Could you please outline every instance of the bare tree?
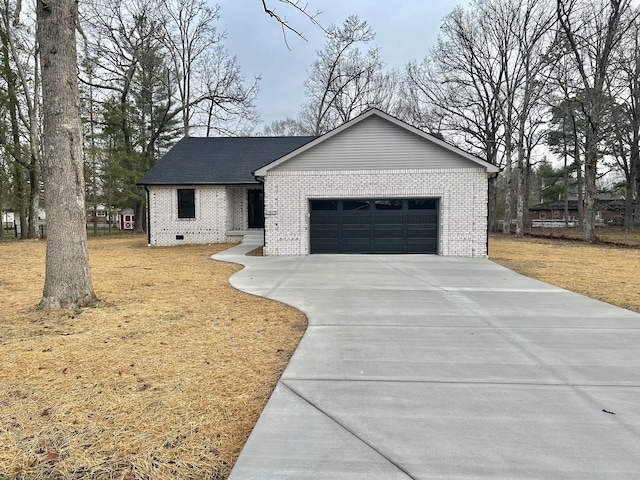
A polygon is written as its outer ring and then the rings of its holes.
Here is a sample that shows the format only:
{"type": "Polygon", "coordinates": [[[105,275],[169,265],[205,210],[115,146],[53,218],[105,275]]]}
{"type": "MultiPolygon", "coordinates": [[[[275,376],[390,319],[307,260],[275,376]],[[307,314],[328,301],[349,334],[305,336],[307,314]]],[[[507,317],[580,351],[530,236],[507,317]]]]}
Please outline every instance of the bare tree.
{"type": "MultiPolygon", "coordinates": [[[[489,32],[482,24],[487,20],[457,6],[443,21],[437,43],[421,63],[411,63],[407,66],[405,88],[408,92],[405,97],[413,103],[403,108],[414,117],[414,124],[445,132],[451,140],[474,151],[490,163],[503,167],[511,160],[501,148],[504,141],[504,130],[499,93],[504,77],[504,64],[490,47],[491,43],[489,32]]],[[[496,228],[497,189],[494,181],[490,185],[490,228],[496,228]]]]}
{"type": "Polygon", "coordinates": [[[218,34],[214,24],[218,17],[217,9],[209,9],[203,0],[163,0],[161,10],[156,3],[145,0],[113,0],[106,10],[95,5],[85,12],[86,24],[87,57],[101,60],[96,63],[93,78],[89,78],[89,69],[85,68],[82,77],[83,83],[102,92],[103,116],[103,131],[109,147],[107,175],[113,198],[120,197],[119,207],[134,207],[136,214],[136,231],[145,230],[145,192],[134,182],[153,166],[159,157],[177,137],[180,130],[186,137],[195,131],[221,135],[235,134],[253,127],[256,117],[254,102],[257,91],[257,78],[252,85],[246,86],[235,57],[230,56],[221,43],[222,35],[218,34]]]}
{"type": "Polygon", "coordinates": [[[258,114],[255,107],[255,101],[259,88],[260,77],[256,77],[251,84],[247,85],[241,71],[236,58],[232,56],[220,45],[206,55],[208,59],[204,62],[200,79],[202,93],[200,99],[194,99],[193,104],[199,113],[193,123],[193,127],[204,128],[206,137],[217,135],[237,135],[251,132],[258,119],[258,114]]]}
{"type": "Polygon", "coordinates": [[[209,7],[204,0],[163,0],[163,9],[168,15],[168,21],[160,23],[164,29],[162,41],[166,46],[172,62],[174,74],[176,78],[181,111],[183,135],[189,137],[193,115],[193,110],[197,103],[193,98],[202,95],[202,91],[196,93],[197,86],[194,81],[202,67],[202,63],[206,58],[208,51],[218,45],[223,36],[217,32],[213,22],[219,19],[219,6],[209,7]]]}
{"type": "Polygon", "coordinates": [[[277,120],[268,125],[265,125],[263,132],[263,136],[287,136],[310,135],[314,134],[307,131],[298,119],[288,118],[284,120],[277,120]]]}
{"type": "Polygon", "coordinates": [[[614,53],[614,67],[611,75],[607,75],[607,95],[611,98],[616,100],[612,109],[612,124],[608,126],[606,134],[607,151],[614,157],[617,167],[624,175],[625,185],[625,198],[624,223],[626,231],[631,231],[637,222],[640,213],[637,209],[639,204],[640,186],[640,24],[637,7],[630,12],[632,25],[628,33],[614,53]]]}
{"type": "MultiPolygon", "coordinates": [[[[571,63],[565,54],[565,48],[560,44],[556,44],[555,52],[551,52],[552,67],[549,73],[549,82],[554,88],[545,102],[550,111],[551,115],[547,133],[546,143],[563,161],[563,190],[565,218],[568,225],[569,215],[569,194],[570,172],[575,171],[576,177],[575,187],[577,191],[578,204],[583,206],[584,200],[583,149],[585,136],[584,119],[582,113],[580,96],[582,94],[573,87],[579,83],[571,63]],[[573,158],[573,165],[568,161],[573,158]]],[[[578,225],[580,229],[584,229],[584,215],[583,208],[578,208],[578,225]]]]}
{"type": "Polygon", "coordinates": [[[64,308],[75,308],[87,306],[96,301],[91,279],[86,231],[85,192],[82,152],[82,134],[77,76],[76,32],[78,17],[76,0],[60,0],[52,3],[39,0],[37,10],[37,38],[41,53],[43,109],[45,198],[48,224],[47,233],[46,275],[41,305],[45,307],[64,308]]]}
{"type": "Polygon", "coordinates": [[[317,135],[324,133],[347,121],[376,103],[372,90],[375,77],[381,74],[382,68],[379,49],[373,48],[365,52],[359,50],[358,45],[366,44],[374,39],[375,35],[366,21],[362,21],[356,16],[350,16],[341,27],[332,26],[327,31],[328,40],[323,49],[317,52],[318,57],[312,66],[305,84],[308,101],[301,114],[301,120],[308,125],[308,130],[317,135]]]}
{"type": "Polygon", "coordinates": [[[568,52],[580,76],[581,88],[584,93],[584,101],[581,106],[586,119],[585,184],[585,206],[584,231],[585,239],[592,242],[596,240],[595,221],[595,206],[597,191],[596,182],[598,175],[599,154],[598,145],[602,138],[602,120],[607,108],[606,81],[608,71],[610,67],[614,50],[630,27],[631,23],[624,21],[631,7],[631,0],[557,0],[556,13],[564,35],[568,52]]]}
{"type": "MultiPolygon", "coordinates": [[[[547,53],[552,43],[552,28],[555,19],[546,0],[488,0],[480,3],[481,17],[492,19],[486,22],[490,29],[494,47],[502,61],[504,76],[496,95],[500,102],[500,111],[504,125],[506,157],[511,158],[515,146],[516,159],[513,179],[516,203],[516,236],[523,236],[525,213],[528,207],[528,180],[531,170],[531,152],[544,136],[539,132],[546,123],[545,111],[541,106],[543,94],[548,93],[547,74],[543,74],[550,64],[547,53]]],[[[505,214],[505,224],[510,223],[512,217],[510,201],[505,214]]],[[[512,165],[511,161],[507,160],[507,166],[512,165]]]]}
{"type": "MultiPolygon", "coordinates": [[[[265,13],[275,20],[281,27],[284,41],[288,48],[287,31],[291,32],[295,35],[305,40],[307,39],[299,28],[292,25],[286,17],[278,13],[276,7],[272,7],[272,2],[268,2],[267,0],[262,0],[262,5],[265,13]]],[[[307,3],[303,4],[298,0],[279,0],[279,2],[294,12],[311,21],[316,26],[324,30],[322,26],[318,23],[317,18],[321,12],[317,10],[314,14],[309,11],[307,3]]]]}

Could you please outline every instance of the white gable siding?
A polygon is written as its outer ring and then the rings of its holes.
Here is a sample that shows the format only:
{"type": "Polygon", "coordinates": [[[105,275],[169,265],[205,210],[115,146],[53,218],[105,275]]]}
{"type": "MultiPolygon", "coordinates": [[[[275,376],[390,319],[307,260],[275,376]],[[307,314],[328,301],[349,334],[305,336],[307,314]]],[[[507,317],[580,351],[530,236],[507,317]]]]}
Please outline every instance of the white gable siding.
{"type": "Polygon", "coordinates": [[[377,116],[372,116],[288,160],[273,168],[273,171],[349,170],[378,169],[471,168],[478,167],[475,163],[377,116]]]}

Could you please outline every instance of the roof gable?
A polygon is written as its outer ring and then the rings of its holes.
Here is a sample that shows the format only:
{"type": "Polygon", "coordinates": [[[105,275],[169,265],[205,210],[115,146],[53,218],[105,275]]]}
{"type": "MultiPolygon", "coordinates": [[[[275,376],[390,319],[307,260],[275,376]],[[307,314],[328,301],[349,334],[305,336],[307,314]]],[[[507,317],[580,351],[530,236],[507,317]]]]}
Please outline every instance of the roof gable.
{"type": "Polygon", "coordinates": [[[255,171],[256,176],[265,176],[269,170],[312,170],[316,169],[335,170],[346,170],[363,168],[367,161],[370,168],[425,168],[456,168],[473,166],[485,168],[488,173],[497,173],[499,168],[444,141],[437,136],[426,133],[399,120],[377,109],[370,109],[361,115],[326,134],[308,143],[255,171]],[[389,151],[396,153],[390,162],[389,151]]]}
{"type": "Polygon", "coordinates": [[[137,183],[141,185],[177,185],[212,184],[235,184],[258,183],[252,172],[261,166],[273,161],[311,141],[317,137],[185,137],[170,149],[137,183]]]}

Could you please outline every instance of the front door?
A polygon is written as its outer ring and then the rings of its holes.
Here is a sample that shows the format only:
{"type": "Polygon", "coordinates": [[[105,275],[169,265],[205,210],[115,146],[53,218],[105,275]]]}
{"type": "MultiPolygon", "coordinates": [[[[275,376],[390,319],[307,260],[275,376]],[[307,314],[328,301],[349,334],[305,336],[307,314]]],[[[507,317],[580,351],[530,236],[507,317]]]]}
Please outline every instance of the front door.
{"type": "Polygon", "coordinates": [[[248,190],[248,228],[264,228],[264,192],[261,190],[248,190]]]}

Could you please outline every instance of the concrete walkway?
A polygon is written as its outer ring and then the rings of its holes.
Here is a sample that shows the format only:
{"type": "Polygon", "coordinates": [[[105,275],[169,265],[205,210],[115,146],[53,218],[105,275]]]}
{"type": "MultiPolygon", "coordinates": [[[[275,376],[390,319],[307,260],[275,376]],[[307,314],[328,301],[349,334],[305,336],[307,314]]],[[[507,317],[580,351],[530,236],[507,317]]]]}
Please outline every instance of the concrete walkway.
{"type": "Polygon", "coordinates": [[[269,479],[447,479],[458,478],[545,479],[640,479],[640,315],[518,275],[487,260],[413,255],[323,255],[300,257],[245,257],[244,253],[260,245],[260,237],[246,237],[244,244],[219,254],[213,258],[245,264],[245,269],[231,277],[231,284],[244,291],[285,302],[303,310],[310,320],[308,328],[232,471],[231,480],[269,479]]]}

